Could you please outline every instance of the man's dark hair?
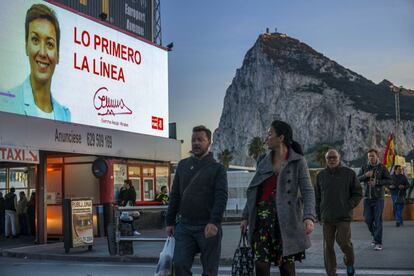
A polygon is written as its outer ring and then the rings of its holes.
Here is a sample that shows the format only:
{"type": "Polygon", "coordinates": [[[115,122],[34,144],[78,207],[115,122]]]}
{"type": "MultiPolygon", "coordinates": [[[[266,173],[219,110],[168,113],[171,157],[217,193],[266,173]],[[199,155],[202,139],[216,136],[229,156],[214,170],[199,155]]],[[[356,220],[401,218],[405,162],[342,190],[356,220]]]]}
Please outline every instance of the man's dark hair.
{"type": "Polygon", "coordinates": [[[373,148],[372,148],[368,150],[368,153],[372,153],[373,151],[378,157],[378,150],[377,150],[373,148]]]}
{"type": "Polygon", "coordinates": [[[26,14],[25,25],[25,37],[26,45],[28,40],[29,24],[33,21],[37,19],[43,19],[47,20],[54,26],[56,33],[57,52],[59,53],[60,45],[60,29],[58,20],[56,15],[54,11],[45,5],[43,4],[33,4],[29,9],[26,14]]]}
{"type": "Polygon", "coordinates": [[[399,168],[401,168],[401,165],[395,165],[394,170],[395,171],[399,168]]]}
{"type": "Polygon", "coordinates": [[[198,125],[200,126],[195,126],[193,129],[193,133],[197,132],[201,132],[201,131],[205,132],[209,141],[211,141],[211,130],[207,128],[203,125],[198,125]]]}
{"type": "Polygon", "coordinates": [[[10,192],[14,193],[15,192],[15,188],[13,187],[11,187],[10,190],[10,192]]]}

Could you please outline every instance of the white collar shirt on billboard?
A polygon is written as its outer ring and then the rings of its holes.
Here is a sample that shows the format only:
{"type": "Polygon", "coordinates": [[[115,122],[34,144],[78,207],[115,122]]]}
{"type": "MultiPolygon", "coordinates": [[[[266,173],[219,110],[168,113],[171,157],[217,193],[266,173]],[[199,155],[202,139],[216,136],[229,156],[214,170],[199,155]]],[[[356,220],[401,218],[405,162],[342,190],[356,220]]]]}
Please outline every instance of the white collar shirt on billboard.
{"type": "Polygon", "coordinates": [[[22,114],[30,116],[34,116],[49,119],[54,119],[56,120],[70,122],[71,116],[69,109],[67,107],[63,106],[56,101],[53,96],[51,96],[53,109],[52,113],[46,113],[39,109],[35,103],[30,82],[30,76],[28,76],[22,84],[16,87],[11,90],[15,95],[23,95],[23,112],[22,114]]]}

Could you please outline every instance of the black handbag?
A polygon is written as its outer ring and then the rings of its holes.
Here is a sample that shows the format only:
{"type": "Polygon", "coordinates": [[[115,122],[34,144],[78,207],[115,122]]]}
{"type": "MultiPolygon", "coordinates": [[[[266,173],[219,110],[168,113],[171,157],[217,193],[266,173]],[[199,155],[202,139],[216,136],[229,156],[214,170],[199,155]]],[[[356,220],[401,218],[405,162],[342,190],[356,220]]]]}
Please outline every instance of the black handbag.
{"type": "Polygon", "coordinates": [[[249,246],[246,233],[241,235],[240,240],[237,248],[234,255],[232,266],[232,271],[231,276],[254,276],[254,258],[252,248],[249,246]]]}

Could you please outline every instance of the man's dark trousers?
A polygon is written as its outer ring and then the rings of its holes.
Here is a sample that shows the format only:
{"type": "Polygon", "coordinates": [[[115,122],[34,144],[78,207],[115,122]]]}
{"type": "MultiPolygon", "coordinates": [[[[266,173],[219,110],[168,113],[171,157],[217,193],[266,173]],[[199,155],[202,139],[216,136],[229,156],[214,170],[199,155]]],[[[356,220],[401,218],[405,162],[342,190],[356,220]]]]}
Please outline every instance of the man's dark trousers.
{"type": "Polygon", "coordinates": [[[192,275],[191,269],[195,255],[200,252],[201,254],[200,258],[203,269],[203,276],[211,276],[218,275],[219,262],[221,250],[222,231],[220,226],[217,235],[206,239],[204,233],[205,225],[192,225],[180,223],[175,228],[174,236],[175,238],[175,246],[173,259],[175,271],[177,276],[183,276],[192,275]]]}
{"type": "Polygon", "coordinates": [[[398,203],[398,194],[392,194],[391,197],[393,204],[394,217],[397,223],[403,224],[403,215],[404,203],[398,203]]]}
{"type": "Polygon", "coordinates": [[[379,244],[382,245],[382,234],[383,230],[382,221],[382,217],[384,206],[384,198],[372,198],[374,199],[365,198],[364,203],[364,215],[365,221],[374,240],[375,244],[379,244]]]}
{"type": "Polygon", "coordinates": [[[326,272],[328,276],[336,276],[336,266],[337,268],[336,257],[334,247],[335,239],[344,255],[344,261],[345,265],[353,265],[355,260],[354,254],[353,245],[351,241],[351,234],[350,221],[343,221],[341,222],[324,222],[323,225],[324,249],[324,259],[326,272]]]}
{"type": "Polygon", "coordinates": [[[3,235],[5,235],[5,213],[3,212],[4,213],[0,213],[0,236],[3,235]]]}

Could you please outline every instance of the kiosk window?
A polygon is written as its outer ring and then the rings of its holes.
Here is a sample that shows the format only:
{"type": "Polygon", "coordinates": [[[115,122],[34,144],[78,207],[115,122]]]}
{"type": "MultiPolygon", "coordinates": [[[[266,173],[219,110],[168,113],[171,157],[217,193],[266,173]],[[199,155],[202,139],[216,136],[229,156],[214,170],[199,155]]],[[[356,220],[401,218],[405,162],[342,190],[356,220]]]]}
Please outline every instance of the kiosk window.
{"type": "Polygon", "coordinates": [[[2,192],[4,197],[6,191],[6,169],[0,169],[0,192],[2,192]]]}
{"type": "Polygon", "coordinates": [[[169,189],[168,180],[169,168],[166,166],[157,166],[156,169],[156,192],[159,193],[161,192],[161,187],[166,186],[168,191],[169,189]]]}
{"type": "Polygon", "coordinates": [[[143,167],[143,176],[146,177],[154,177],[154,168],[152,167],[143,167]]]}
{"type": "Polygon", "coordinates": [[[127,179],[127,165],[125,164],[115,164],[113,165],[114,177],[114,193],[116,202],[118,202],[119,198],[119,192],[121,188],[124,184],[124,180],[127,179]]]}
{"type": "Polygon", "coordinates": [[[139,177],[141,174],[141,168],[138,166],[129,166],[128,171],[129,178],[130,177],[139,177]]]}
{"type": "Polygon", "coordinates": [[[143,181],[144,187],[144,201],[150,201],[154,200],[155,197],[154,192],[154,179],[150,178],[144,178],[144,183],[143,181]]]}
{"type": "Polygon", "coordinates": [[[128,179],[130,179],[134,188],[136,192],[136,199],[137,201],[141,201],[142,200],[141,197],[142,197],[141,192],[141,182],[140,178],[135,177],[131,177],[128,179]]]}
{"type": "Polygon", "coordinates": [[[140,178],[141,174],[141,167],[139,166],[131,166],[131,164],[128,168],[128,180],[129,178],[132,182],[132,184],[136,192],[136,199],[137,201],[141,201],[142,199],[141,190],[142,192],[141,186],[141,182],[140,178]]]}

